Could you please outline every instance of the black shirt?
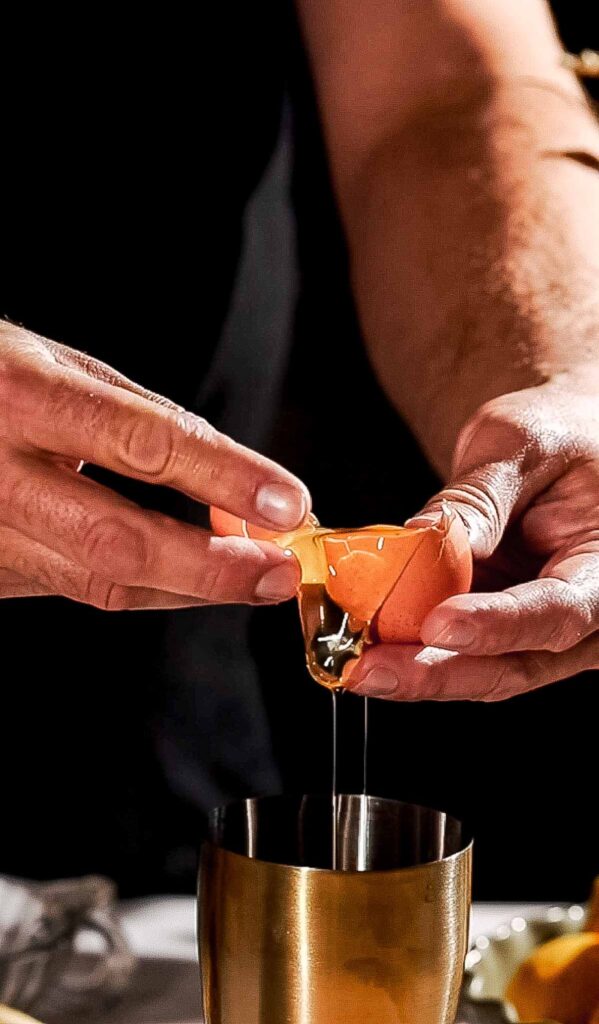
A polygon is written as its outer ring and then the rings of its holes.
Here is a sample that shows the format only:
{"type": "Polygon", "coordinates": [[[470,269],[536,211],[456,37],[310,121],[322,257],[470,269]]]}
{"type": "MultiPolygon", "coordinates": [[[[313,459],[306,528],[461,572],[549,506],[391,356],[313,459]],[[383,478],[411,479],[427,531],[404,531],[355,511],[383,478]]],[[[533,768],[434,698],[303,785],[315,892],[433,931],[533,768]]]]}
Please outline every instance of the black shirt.
{"type": "MultiPolygon", "coordinates": [[[[330,523],[401,522],[438,486],[414,440],[375,384],[364,354],[347,280],[347,257],[330,184],[310,79],[297,29],[285,3],[229,4],[187,15],[162,8],[135,18],[103,8],[76,23],[58,13],[26,15],[20,27],[1,17],[0,312],[25,326],[96,355],[145,385],[201,412],[242,441],[270,451],[307,480],[321,519],[330,523]],[[291,133],[294,141],[292,196],[297,220],[297,261],[283,212],[291,133]]],[[[202,811],[231,796],[284,788],[322,790],[329,783],[328,695],[307,680],[294,605],[273,609],[210,609],[111,616],[58,599],[1,602],[0,623],[4,660],[0,670],[0,778],[3,782],[0,871],[43,878],[98,870],[116,878],[127,893],[191,887],[202,811]]],[[[582,780],[595,776],[597,681],[588,675],[501,705],[445,704],[374,705],[371,790],[443,807],[470,819],[478,839],[476,893],[483,898],[582,899],[597,867],[599,850],[582,780]]],[[[343,787],[359,783],[360,702],[344,699],[343,787]]],[[[198,522],[202,510],[172,496],[134,489],[137,498],[198,522]]],[[[583,31],[569,45],[593,45],[583,31]]]]}

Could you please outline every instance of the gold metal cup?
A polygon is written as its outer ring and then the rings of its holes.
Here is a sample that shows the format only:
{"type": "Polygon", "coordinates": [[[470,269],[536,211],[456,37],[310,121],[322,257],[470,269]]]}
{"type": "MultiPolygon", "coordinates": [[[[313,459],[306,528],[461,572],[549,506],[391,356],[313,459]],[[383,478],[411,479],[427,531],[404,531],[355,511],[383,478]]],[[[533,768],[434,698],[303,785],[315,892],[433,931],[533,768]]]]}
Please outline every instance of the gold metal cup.
{"type": "Polygon", "coordinates": [[[236,805],[214,815],[211,840],[202,849],[199,885],[199,943],[206,1024],[454,1024],[467,947],[471,880],[472,844],[461,837],[459,822],[439,812],[374,797],[342,796],[338,798],[338,871],[331,870],[331,804],[324,798],[268,798],[236,805]]]}

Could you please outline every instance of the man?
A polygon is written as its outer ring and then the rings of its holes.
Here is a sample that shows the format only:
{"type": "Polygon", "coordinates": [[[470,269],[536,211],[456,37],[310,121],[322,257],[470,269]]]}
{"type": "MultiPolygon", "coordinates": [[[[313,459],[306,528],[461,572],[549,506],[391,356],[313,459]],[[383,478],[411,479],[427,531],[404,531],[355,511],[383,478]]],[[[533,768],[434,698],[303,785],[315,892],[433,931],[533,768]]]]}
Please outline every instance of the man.
{"type": "MultiPolygon", "coordinates": [[[[599,150],[599,131],[578,85],[566,68],[544,3],[451,0],[414,5],[302,0],[298,12],[313,73],[363,338],[376,373],[392,404],[408,423],[447,485],[422,513],[434,517],[442,499],[452,504],[467,523],[484,593],[450,600],[433,612],[423,627],[424,648],[372,648],[352,676],[355,692],[395,699],[502,699],[598,666],[599,328],[599,180],[591,162],[599,150]]],[[[60,594],[104,608],[165,608],[209,602],[277,600],[293,594],[298,570],[270,546],[217,541],[192,526],[143,510],[76,473],[80,460],[223,507],[258,522],[291,527],[306,515],[308,495],[296,478],[74,350],[81,346],[132,375],[131,340],[155,350],[142,383],[188,406],[194,401],[185,381],[168,386],[179,358],[202,359],[195,373],[206,370],[225,304],[239,211],[268,154],[269,130],[238,143],[233,123],[220,152],[244,158],[243,187],[221,189],[228,215],[220,224],[213,283],[203,290],[185,260],[178,259],[194,182],[189,143],[189,64],[182,58],[163,84],[151,59],[157,26],[144,27],[153,45],[138,48],[133,68],[119,38],[110,41],[111,69],[94,52],[47,62],[48,84],[14,126],[18,159],[8,162],[8,217],[2,283],[10,318],[74,346],[68,349],[8,324],[2,328],[3,596],[60,594]],[[206,301],[209,330],[198,350],[189,339],[193,303],[206,301]],[[162,381],[164,343],[171,357],[162,381]],[[35,296],[36,319],[26,316],[35,296]]],[[[246,80],[255,100],[278,58],[263,37],[246,80]]],[[[166,35],[164,50],[186,45],[179,34],[166,35]]]]}

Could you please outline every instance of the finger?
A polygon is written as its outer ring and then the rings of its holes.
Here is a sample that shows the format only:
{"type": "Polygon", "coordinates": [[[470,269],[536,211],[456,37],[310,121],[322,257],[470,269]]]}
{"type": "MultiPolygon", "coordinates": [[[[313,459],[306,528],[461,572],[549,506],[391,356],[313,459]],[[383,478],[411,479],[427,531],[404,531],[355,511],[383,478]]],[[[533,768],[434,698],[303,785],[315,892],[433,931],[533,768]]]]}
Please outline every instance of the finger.
{"type": "Polygon", "coordinates": [[[258,524],[279,529],[292,529],[304,521],[311,505],[305,485],[275,463],[223,436],[198,416],[168,408],[102,380],[92,381],[83,371],[66,369],[53,363],[44,364],[27,362],[11,365],[2,382],[3,400],[0,415],[0,434],[18,446],[40,448],[76,461],[83,460],[143,481],[175,488],[195,499],[215,505],[258,524]]]}
{"type": "Polygon", "coordinates": [[[14,598],[44,596],[63,596],[107,611],[180,608],[202,605],[206,603],[193,597],[148,589],[119,586],[106,577],[89,572],[59,554],[11,529],[0,528],[0,547],[4,564],[18,566],[19,571],[9,568],[0,568],[0,598],[14,598]]]}
{"type": "Polygon", "coordinates": [[[132,381],[107,364],[87,354],[46,338],[39,338],[39,340],[61,365],[80,371],[92,378],[138,395],[161,406],[180,412],[185,412],[183,408],[160,394],[151,391],[132,381]]]}
{"type": "Polygon", "coordinates": [[[511,396],[507,395],[484,404],[462,429],[456,443],[450,481],[425,507],[419,514],[408,521],[408,525],[416,525],[439,517],[444,503],[454,509],[462,518],[468,530],[470,543],[476,558],[487,558],[494,552],[511,520],[522,511],[534,496],[542,492],[564,471],[564,454],[561,446],[555,444],[555,437],[547,427],[540,429],[538,421],[532,413],[532,403],[525,416],[519,407],[515,408],[511,396]]]}
{"type": "MultiPolygon", "coordinates": [[[[92,602],[84,601],[102,610],[108,611],[174,610],[195,607],[205,607],[206,602],[186,595],[182,595],[142,588],[126,587],[113,584],[106,590],[104,580],[102,588],[96,580],[92,589],[100,597],[92,602]]],[[[64,595],[78,601],[83,600],[73,595],[64,595]]]]}
{"type": "Polygon", "coordinates": [[[499,593],[466,595],[448,599],[431,612],[422,625],[421,638],[426,645],[476,655],[496,655],[512,651],[543,650],[558,652],[572,647],[599,628],[599,597],[558,579],[542,579],[514,587],[499,593]]]}
{"type": "Polygon", "coordinates": [[[296,561],[274,545],[241,538],[218,538],[197,527],[177,521],[159,513],[147,511],[89,479],[83,478],[44,460],[13,452],[0,466],[0,520],[94,574],[98,574],[120,585],[147,588],[188,595],[212,603],[278,601],[293,596],[299,583],[299,569],[296,561]]]}
{"type": "Polygon", "coordinates": [[[453,597],[439,605],[425,618],[420,636],[426,645],[460,651],[470,655],[499,654],[512,651],[545,650],[557,652],[569,649],[599,628],[599,540],[591,536],[582,535],[553,558],[544,568],[539,579],[495,593],[482,593],[453,597]]]}
{"type": "Polygon", "coordinates": [[[205,602],[185,596],[137,588],[120,587],[105,580],[91,580],[88,574],[82,573],[82,584],[79,592],[63,593],[50,591],[15,573],[0,571],[0,599],[11,599],[56,596],[60,596],[107,611],[173,610],[193,607],[204,606],[205,602]]]}
{"type": "Polygon", "coordinates": [[[47,590],[34,582],[14,572],[7,570],[0,569],[0,599],[20,598],[27,597],[47,596],[48,592],[47,590]]]}
{"type": "Polygon", "coordinates": [[[458,514],[466,526],[473,555],[478,558],[486,558],[491,555],[499,543],[517,504],[521,497],[523,484],[519,464],[515,461],[507,460],[482,466],[464,476],[458,477],[430,500],[420,513],[406,521],[406,526],[423,526],[440,519],[444,511],[453,510],[458,514]]]}
{"type": "Polygon", "coordinates": [[[508,654],[494,657],[473,657],[435,648],[412,645],[379,645],[367,651],[353,669],[346,684],[347,689],[358,694],[392,700],[412,701],[419,700],[463,700],[500,701],[585,671],[599,668],[599,633],[594,633],[575,647],[558,654],[544,651],[508,654]]]}

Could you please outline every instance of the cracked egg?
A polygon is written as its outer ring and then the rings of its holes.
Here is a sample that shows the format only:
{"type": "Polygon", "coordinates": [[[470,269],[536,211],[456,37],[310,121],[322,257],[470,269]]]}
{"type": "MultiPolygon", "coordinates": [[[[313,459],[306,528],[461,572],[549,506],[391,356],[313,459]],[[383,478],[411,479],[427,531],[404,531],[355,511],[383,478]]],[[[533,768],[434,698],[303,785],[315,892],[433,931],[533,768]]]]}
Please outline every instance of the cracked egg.
{"type": "Polygon", "coordinates": [[[472,558],[466,530],[461,520],[450,510],[444,510],[439,522],[423,527],[404,527],[377,525],[355,529],[326,529],[312,515],[300,529],[287,533],[269,532],[213,507],[210,522],[215,533],[222,536],[231,535],[271,541],[294,554],[301,566],[301,583],[298,596],[309,671],[318,683],[334,689],[342,687],[354,661],[360,656],[365,644],[373,642],[419,643],[421,625],[430,611],[447,597],[470,590],[472,575],[472,558]]]}

